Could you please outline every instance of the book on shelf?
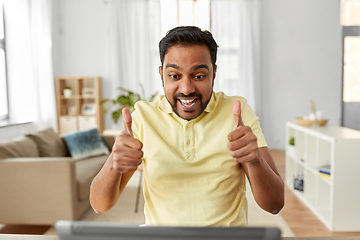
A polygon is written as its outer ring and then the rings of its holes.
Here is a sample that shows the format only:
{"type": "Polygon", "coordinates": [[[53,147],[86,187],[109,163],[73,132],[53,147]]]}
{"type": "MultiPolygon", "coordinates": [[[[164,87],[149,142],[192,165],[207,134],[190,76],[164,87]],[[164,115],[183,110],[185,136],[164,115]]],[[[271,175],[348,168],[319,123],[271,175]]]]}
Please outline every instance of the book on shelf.
{"type": "Polygon", "coordinates": [[[324,166],[319,166],[318,169],[319,173],[328,174],[326,175],[331,175],[331,170],[330,165],[322,165],[324,166]]]}
{"type": "Polygon", "coordinates": [[[331,180],[331,175],[319,172],[318,175],[320,177],[327,179],[327,180],[331,180]]]}

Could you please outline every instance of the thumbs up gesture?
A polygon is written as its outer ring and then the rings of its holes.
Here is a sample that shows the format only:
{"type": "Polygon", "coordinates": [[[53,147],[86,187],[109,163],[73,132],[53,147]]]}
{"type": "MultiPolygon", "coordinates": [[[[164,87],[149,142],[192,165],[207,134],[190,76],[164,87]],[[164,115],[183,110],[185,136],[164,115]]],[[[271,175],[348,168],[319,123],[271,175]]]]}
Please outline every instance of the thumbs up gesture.
{"type": "Polygon", "coordinates": [[[134,172],[137,168],[142,162],[143,153],[142,149],[143,145],[138,139],[133,138],[132,127],[131,128],[132,122],[132,118],[129,109],[123,108],[122,112],[123,116],[124,124],[123,128],[120,134],[116,139],[115,143],[112,150],[112,167],[121,173],[134,172]]]}
{"type": "Polygon", "coordinates": [[[121,135],[127,135],[131,137],[133,137],[132,130],[132,117],[130,112],[128,108],[124,108],[123,107],[122,112],[124,123],[124,125],[122,130],[120,134],[121,135]]]}
{"type": "Polygon", "coordinates": [[[254,162],[258,160],[259,155],[258,151],[257,138],[252,131],[251,127],[247,126],[244,126],[241,115],[241,105],[240,101],[235,101],[233,107],[233,112],[234,122],[233,131],[229,132],[228,138],[229,142],[228,147],[234,160],[239,163],[250,163],[254,162]]]}

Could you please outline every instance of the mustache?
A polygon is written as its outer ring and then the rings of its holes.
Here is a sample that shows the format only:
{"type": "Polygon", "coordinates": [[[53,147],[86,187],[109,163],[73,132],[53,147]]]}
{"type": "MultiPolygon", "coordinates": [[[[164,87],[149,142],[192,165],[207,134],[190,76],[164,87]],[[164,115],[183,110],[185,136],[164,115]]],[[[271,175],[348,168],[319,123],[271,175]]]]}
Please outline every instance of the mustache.
{"type": "Polygon", "coordinates": [[[202,99],[202,95],[199,93],[191,93],[188,95],[182,94],[184,93],[180,93],[173,96],[174,101],[178,100],[176,99],[180,97],[183,98],[192,98],[196,97],[197,98],[202,99]]]}

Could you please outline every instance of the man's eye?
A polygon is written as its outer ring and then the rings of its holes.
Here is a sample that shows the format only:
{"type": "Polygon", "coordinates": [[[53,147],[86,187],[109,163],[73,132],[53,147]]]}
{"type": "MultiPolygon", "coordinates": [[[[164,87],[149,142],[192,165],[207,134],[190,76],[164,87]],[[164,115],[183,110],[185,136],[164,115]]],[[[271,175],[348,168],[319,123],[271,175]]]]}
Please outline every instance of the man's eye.
{"type": "Polygon", "coordinates": [[[178,75],[172,74],[169,75],[169,76],[174,79],[177,79],[178,77],[178,75]]]}
{"type": "Polygon", "coordinates": [[[196,74],[195,79],[199,80],[205,78],[205,75],[197,75],[196,74]]]}

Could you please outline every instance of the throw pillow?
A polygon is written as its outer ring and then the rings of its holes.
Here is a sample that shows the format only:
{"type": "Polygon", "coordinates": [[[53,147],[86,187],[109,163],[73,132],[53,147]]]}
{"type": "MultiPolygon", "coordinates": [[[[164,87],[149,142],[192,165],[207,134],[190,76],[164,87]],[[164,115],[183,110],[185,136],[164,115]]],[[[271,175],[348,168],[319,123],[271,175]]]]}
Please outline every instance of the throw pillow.
{"type": "Polygon", "coordinates": [[[46,129],[32,133],[26,135],[35,141],[39,150],[41,158],[42,157],[66,157],[67,155],[67,150],[65,145],[61,138],[56,134],[52,128],[48,128],[46,129]]]}
{"type": "Polygon", "coordinates": [[[28,157],[40,157],[39,152],[36,143],[30,138],[26,137],[21,137],[8,142],[0,143],[0,159],[7,158],[28,157]]]}
{"type": "Polygon", "coordinates": [[[105,154],[109,154],[109,150],[102,140],[102,139],[98,132],[97,128],[92,128],[87,130],[70,133],[63,136],[64,139],[71,155],[75,160],[83,159],[88,157],[101,155],[105,154]]]}

